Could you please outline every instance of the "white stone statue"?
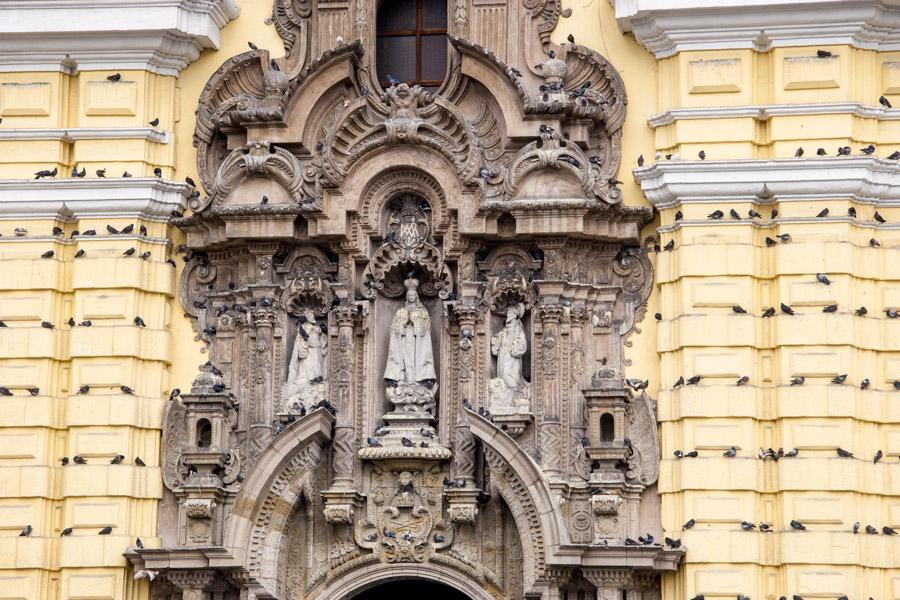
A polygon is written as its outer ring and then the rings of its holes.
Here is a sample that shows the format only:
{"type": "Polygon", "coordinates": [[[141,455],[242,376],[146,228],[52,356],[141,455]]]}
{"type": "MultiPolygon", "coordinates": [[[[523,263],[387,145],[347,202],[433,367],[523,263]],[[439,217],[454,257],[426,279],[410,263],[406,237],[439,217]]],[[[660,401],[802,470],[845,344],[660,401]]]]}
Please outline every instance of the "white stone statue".
{"type": "Polygon", "coordinates": [[[284,393],[287,408],[293,412],[297,410],[296,403],[310,405],[325,399],[324,371],[324,358],[327,352],[327,336],[320,327],[313,310],[307,309],[303,314],[293,346],[284,393]]]}
{"type": "Polygon", "coordinates": [[[397,310],[391,322],[388,352],[384,375],[387,384],[387,398],[401,410],[417,413],[422,407],[427,411],[433,411],[436,374],[431,335],[431,320],[426,308],[419,298],[417,290],[418,280],[409,277],[404,283],[407,290],[405,305],[397,310]]]}
{"type": "Polygon", "coordinates": [[[524,304],[519,303],[511,306],[507,309],[506,321],[502,329],[491,337],[491,353],[497,357],[496,368],[496,377],[491,380],[489,386],[489,402],[491,412],[497,414],[530,412],[530,384],[522,376],[522,361],[528,347],[527,336],[521,319],[525,311],[524,304]]]}

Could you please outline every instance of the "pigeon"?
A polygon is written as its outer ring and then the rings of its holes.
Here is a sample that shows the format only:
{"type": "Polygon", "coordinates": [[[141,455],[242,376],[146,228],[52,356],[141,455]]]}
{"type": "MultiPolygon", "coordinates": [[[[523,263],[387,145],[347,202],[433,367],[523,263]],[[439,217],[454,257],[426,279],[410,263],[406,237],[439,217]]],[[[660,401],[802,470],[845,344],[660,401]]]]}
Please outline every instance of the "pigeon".
{"type": "Polygon", "coordinates": [[[28,523],[22,530],[19,535],[19,537],[26,537],[30,536],[33,531],[33,527],[29,524],[28,523]]]}
{"type": "Polygon", "coordinates": [[[4,396],[9,397],[13,396],[13,393],[8,388],[4,386],[0,386],[0,395],[4,396]]]}
{"type": "Polygon", "coordinates": [[[798,147],[794,154],[794,158],[799,158],[803,156],[804,152],[804,150],[802,147],[798,147]]]}
{"type": "Polygon", "coordinates": [[[791,386],[798,386],[803,385],[805,381],[805,377],[803,376],[799,376],[791,380],[790,383],[791,386]]]}
{"type": "Polygon", "coordinates": [[[851,154],[851,150],[849,146],[838,147],[837,154],[839,156],[848,156],[851,154]]]}
{"type": "Polygon", "coordinates": [[[133,224],[129,224],[120,231],[121,234],[131,234],[134,230],[134,226],[133,224]]]}
{"type": "Polygon", "coordinates": [[[683,386],[685,383],[684,377],[682,376],[681,375],[673,386],[673,389],[683,386]]]}
{"type": "Polygon", "coordinates": [[[38,396],[40,392],[40,389],[36,387],[31,387],[33,388],[27,388],[27,390],[31,396],[38,396]]]}
{"type": "Polygon", "coordinates": [[[377,532],[372,532],[363,537],[363,541],[368,542],[372,542],[376,541],[378,536],[377,532]]]}
{"type": "Polygon", "coordinates": [[[139,467],[145,467],[146,463],[138,456],[139,457],[135,457],[134,464],[139,467]]]}
{"type": "Polygon", "coordinates": [[[62,467],[68,466],[69,462],[70,462],[68,457],[61,457],[63,458],[59,459],[62,467]]]}
{"type": "Polygon", "coordinates": [[[886,222],[886,220],[882,217],[878,211],[875,211],[873,216],[875,221],[876,221],[881,224],[887,223],[886,222]]]}
{"type": "Polygon", "coordinates": [[[85,320],[81,322],[77,325],[84,327],[91,327],[92,325],[92,321],[90,320],[85,320]]]}
{"type": "Polygon", "coordinates": [[[860,385],[860,389],[867,389],[870,385],[871,381],[867,378],[866,378],[861,381],[860,385]]]}
{"type": "Polygon", "coordinates": [[[665,536],[664,540],[665,544],[670,548],[675,549],[681,547],[680,539],[673,539],[665,536]]]}
{"type": "Polygon", "coordinates": [[[83,167],[80,172],[77,169],[77,165],[73,167],[72,172],[72,177],[79,178],[84,178],[86,175],[86,168],[83,167]]]}
{"type": "Polygon", "coordinates": [[[806,530],[806,527],[800,522],[795,520],[791,520],[790,523],[791,528],[795,529],[796,530],[806,530]]]}
{"type": "Polygon", "coordinates": [[[694,527],[695,523],[695,521],[693,518],[686,521],[682,527],[683,531],[694,527]]]}
{"type": "Polygon", "coordinates": [[[92,229],[90,229],[85,231],[80,235],[85,236],[95,236],[96,234],[96,230],[92,229]]]}
{"type": "Polygon", "coordinates": [[[741,218],[739,214],[736,210],[732,209],[730,209],[729,214],[733,219],[737,220],[741,220],[741,218]]]}
{"type": "Polygon", "coordinates": [[[707,215],[708,218],[712,220],[720,220],[724,215],[723,211],[719,210],[717,210],[707,215]]]}
{"type": "Polygon", "coordinates": [[[117,465],[122,463],[125,458],[124,455],[118,454],[120,455],[116,455],[112,460],[111,458],[110,464],[117,465]]]}
{"type": "Polygon", "coordinates": [[[75,253],[74,258],[82,258],[84,255],[85,257],[86,252],[84,249],[80,249],[75,253]]]}
{"type": "Polygon", "coordinates": [[[142,260],[147,260],[151,257],[151,253],[149,251],[145,251],[138,255],[138,257],[142,260]]]}
{"type": "Polygon", "coordinates": [[[762,318],[769,318],[775,315],[777,310],[773,307],[768,307],[762,314],[762,318]]]}
{"type": "Polygon", "coordinates": [[[893,528],[886,526],[882,527],[882,532],[886,535],[896,535],[897,533],[893,528]]]}
{"type": "Polygon", "coordinates": [[[73,463],[78,464],[82,465],[87,464],[88,461],[80,455],[77,455],[73,457],[73,463]]]}
{"type": "Polygon", "coordinates": [[[843,384],[846,380],[848,375],[846,374],[841,374],[831,379],[831,383],[841,385],[839,384],[843,384]]]}
{"type": "Polygon", "coordinates": [[[867,314],[867,310],[865,306],[863,306],[855,310],[855,314],[862,317],[866,315],[867,314]]]}
{"type": "Polygon", "coordinates": [[[656,319],[654,320],[660,321],[662,320],[662,316],[661,313],[655,313],[654,318],[656,319]]]}
{"type": "Polygon", "coordinates": [[[56,176],[59,170],[55,167],[52,171],[50,170],[41,170],[34,173],[36,180],[48,177],[52,178],[56,176]]]}
{"type": "Polygon", "coordinates": [[[850,207],[848,210],[848,214],[851,218],[855,218],[857,217],[857,213],[855,207],[850,207]]]}
{"type": "Polygon", "coordinates": [[[871,144],[861,149],[860,152],[865,155],[872,155],[875,151],[875,146],[871,144]]]}
{"type": "Polygon", "coordinates": [[[638,156],[637,163],[638,167],[642,167],[644,165],[645,161],[645,160],[642,154],[638,156]]]}
{"type": "Polygon", "coordinates": [[[140,316],[136,316],[134,319],[134,324],[139,327],[146,327],[146,325],[142,318],[140,316]]]}
{"type": "Polygon", "coordinates": [[[847,451],[837,446],[836,451],[838,456],[844,458],[851,458],[854,456],[852,452],[847,451]]]}
{"type": "Polygon", "coordinates": [[[827,217],[829,213],[829,209],[825,208],[817,214],[817,218],[822,218],[827,217]]]}
{"type": "Polygon", "coordinates": [[[894,380],[893,383],[893,387],[896,389],[900,390],[900,380],[894,380]]]}
{"type": "Polygon", "coordinates": [[[150,121],[149,124],[150,126],[155,128],[159,125],[160,121],[158,117],[150,121]]]}
{"type": "Polygon", "coordinates": [[[368,436],[367,441],[368,446],[373,447],[383,447],[383,444],[376,438],[369,437],[368,436]]]}
{"type": "Polygon", "coordinates": [[[115,73],[106,77],[107,80],[113,82],[117,82],[121,80],[123,76],[119,73],[115,73]]]}
{"type": "Polygon", "coordinates": [[[679,450],[675,450],[673,454],[677,459],[681,459],[685,456],[684,455],[683,451],[679,450]]]}
{"type": "Polygon", "coordinates": [[[698,594],[691,598],[691,600],[705,600],[705,596],[702,594],[698,594]]]}
{"type": "Polygon", "coordinates": [[[82,385],[79,389],[77,393],[80,394],[87,394],[90,390],[90,386],[86,385],[82,385]]]}
{"type": "Polygon", "coordinates": [[[891,319],[894,319],[900,317],[900,312],[899,312],[895,309],[890,309],[890,308],[885,310],[886,316],[891,319]]]}
{"type": "Polygon", "coordinates": [[[739,305],[733,305],[732,308],[733,312],[739,314],[747,314],[747,312],[744,308],[739,305]]]}
{"type": "Polygon", "coordinates": [[[392,538],[396,538],[396,534],[392,531],[385,527],[384,526],[382,533],[385,537],[392,538]]]}
{"type": "Polygon", "coordinates": [[[117,235],[121,232],[114,227],[108,224],[107,223],[106,228],[107,232],[112,235],[117,235]]]}
{"type": "Polygon", "coordinates": [[[748,383],[750,378],[747,375],[740,377],[737,381],[736,385],[738,386],[742,386],[748,383]]]}
{"type": "Polygon", "coordinates": [[[852,533],[856,535],[859,531],[860,527],[860,522],[855,522],[853,525],[852,529],[852,533]]]}
{"type": "Polygon", "coordinates": [[[105,178],[106,176],[106,169],[100,169],[95,171],[96,174],[98,178],[105,178]]]}
{"type": "Polygon", "coordinates": [[[792,308],[784,303],[781,303],[780,306],[782,312],[786,314],[791,316],[795,315],[795,313],[792,308]]]}
{"type": "Polygon", "coordinates": [[[126,171],[124,171],[122,175],[122,178],[131,178],[132,176],[133,175],[126,171]]]}
{"type": "Polygon", "coordinates": [[[125,256],[131,256],[135,254],[136,250],[133,246],[122,253],[125,256]]]}
{"type": "Polygon", "coordinates": [[[574,34],[569,33],[567,36],[567,41],[572,44],[575,44],[575,39],[573,35],[574,34]]]}
{"type": "Polygon", "coordinates": [[[54,329],[54,325],[51,323],[47,321],[42,321],[41,323],[41,327],[43,328],[50,329],[54,329]]]}
{"type": "Polygon", "coordinates": [[[53,250],[48,250],[50,251],[44,252],[41,256],[41,258],[46,259],[52,258],[55,254],[53,250]]]}
{"type": "Polygon", "coordinates": [[[818,49],[816,54],[818,58],[825,58],[832,57],[832,53],[829,51],[818,49]]]}
{"type": "Polygon", "coordinates": [[[99,531],[98,535],[108,535],[112,533],[112,528],[111,526],[107,526],[105,527],[99,531]]]}
{"type": "Polygon", "coordinates": [[[816,153],[818,157],[819,156],[824,156],[827,154],[824,148],[818,148],[816,153]]]}
{"type": "Polygon", "coordinates": [[[900,160],[900,151],[894,151],[894,152],[890,154],[887,158],[889,160],[900,160]]]}
{"type": "Polygon", "coordinates": [[[723,451],[723,456],[725,457],[732,458],[736,457],[737,453],[737,447],[733,446],[724,452],[723,451]]]}
{"type": "Polygon", "coordinates": [[[830,304],[832,305],[825,306],[822,310],[822,312],[827,313],[834,313],[838,310],[838,305],[836,304],[830,304]]]}
{"type": "Polygon", "coordinates": [[[873,463],[874,464],[879,462],[883,457],[883,452],[879,449],[874,456],[873,463]]]}
{"type": "Polygon", "coordinates": [[[624,543],[627,546],[635,546],[639,545],[638,542],[630,538],[625,538],[624,543]]]}
{"type": "Polygon", "coordinates": [[[672,251],[675,247],[675,243],[674,239],[668,242],[663,248],[663,250],[668,251],[672,251]]]}
{"type": "Polygon", "coordinates": [[[831,281],[825,274],[821,273],[817,273],[816,276],[817,281],[826,285],[830,285],[831,281]]]}
{"type": "Polygon", "coordinates": [[[433,541],[438,544],[441,544],[445,542],[445,540],[444,536],[439,533],[435,533],[433,536],[433,541]]]}
{"type": "Polygon", "coordinates": [[[705,160],[706,156],[706,155],[705,151],[701,150],[698,154],[698,158],[701,160],[705,160]]]}
{"type": "Polygon", "coordinates": [[[751,531],[756,529],[756,524],[745,521],[741,521],[741,528],[746,531],[751,531]]]}
{"type": "Polygon", "coordinates": [[[764,522],[760,522],[759,525],[759,530],[762,532],[773,532],[771,526],[764,522]]]}
{"type": "Polygon", "coordinates": [[[155,167],[153,170],[154,175],[159,178],[163,177],[162,176],[162,169],[159,167],[155,167]]]}
{"type": "Polygon", "coordinates": [[[865,530],[867,534],[872,535],[876,535],[878,534],[878,530],[874,527],[870,525],[866,525],[865,530]]]}
{"type": "Polygon", "coordinates": [[[693,458],[695,458],[699,456],[699,452],[695,450],[694,450],[684,453],[684,457],[693,458]]]}
{"type": "Polygon", "coordinates": [[[762,215],[758,212],[752,209],[749,209],[748,214],[749,218],[762,218],[762,215]]]}
{"type": "Polygon", "coordinates": [[[799,450],[795,448],[784,453],[784,457],[795,457],[799,454],[799,450]]]}
{"type": "Polygon", "coordinates": [[[128,386],[126,385],[122,385],[120,386],[119,386],[121,391],[125,394],[128,395],[134,395],[134,390],[128,386]]]}
{"type": "Polygon", "coordinates": [[[777,245],[777,241],[772,238],[767,236],[765,239],[765,242],[767,247],[771,247],[777,245]]]}
{"type": "Polygon", "coordinates": [[[787,243],[791,241],[791,237],[790,234],[780,234],[775,236],[783,243],[787,243]]]}
{"type": "Polygon", "coordinates": [[[696,375],[691,377],[686,381],[687,385],[695,385],[699,383],[703,378],[704,377],[700,375],[696,375]]]}
{"type": "Polygon", "coordinates": [[[61,533],[61,537],[65,536],[69,536],[72,532],[74,528],[68,527],[63,529],[61,533]]]}
{"type": "Polygon", "coordinates": [[[879,98],[879,104],[886,108],[892,108],[892,106],[889,100],[883,95],[882,94],[879,98]]]}

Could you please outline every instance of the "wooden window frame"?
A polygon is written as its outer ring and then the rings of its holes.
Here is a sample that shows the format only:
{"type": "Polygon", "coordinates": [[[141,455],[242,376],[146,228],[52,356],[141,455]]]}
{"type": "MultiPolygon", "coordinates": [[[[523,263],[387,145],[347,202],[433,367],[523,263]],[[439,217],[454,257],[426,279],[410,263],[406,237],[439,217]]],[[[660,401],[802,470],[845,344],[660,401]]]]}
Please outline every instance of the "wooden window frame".
{"type": "MultiPolygon", "coordinates": [[[[414,29],[383,31],[378,31],[376,14],[376,47],[378,39],[390,37],[415,37],[415,80],[404,82],[410,85],[419,85],[423,87],[433,87],[440,86],[444,80],[422,80],[422,37],[434,37],[443,35],[449,44],[447,37],[448,31],[447,27],[441,28],[426,28],[422,27],[423,9],[423,0],[415,0],[415,6],[416,16],[414,29]]],[[[389,4],[389,0],[377,9],[381,10],[389,4]]],[[[380,81],[381,87],[387,87],[387,81],[380,81]]]]}

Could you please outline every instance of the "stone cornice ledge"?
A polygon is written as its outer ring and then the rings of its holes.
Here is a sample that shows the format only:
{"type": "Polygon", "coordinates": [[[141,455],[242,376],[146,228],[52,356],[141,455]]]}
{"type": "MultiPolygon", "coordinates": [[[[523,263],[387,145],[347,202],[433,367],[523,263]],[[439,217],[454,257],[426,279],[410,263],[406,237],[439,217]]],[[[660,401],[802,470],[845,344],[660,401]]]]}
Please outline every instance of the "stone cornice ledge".
{"type": "Polygon", "coordinates": [[[221,28],[241,13],[235,0],[116,0],[0,0],[0,72],[43,71],[59,71],[71,73],[77,70],[145,70],[164,75],[174,75],[198,58],[202,50],[219,46],[221,28]]]}
{"type": "Polygon", "coordinates": [[[148,127],[88,127],[83,128],[32,128],[0,129],[0,141],[10,140],[25,141],[47,140],[73,142],[79,140],[92,140],[131,139],[146,140],[151,142],[167,144],[170,140],[169,133],[159,129],[148,127]]]}
{"type": "Polygon", "coordinates": [[[763,52],[775,47],[840,45],[849,44],[858,48],[884,51],[900,49],[900,2],[896,0],[609,0],[615,8],[618,25],[622,31],[634,33],[636,39],[659,59],[682,51],[747,48],[763,52]]]}
{"type": "Polygon", "coordinates": [[[652,129],[671,124],[679,120],[710,119],[752,118],[759,121],[765,121],[773,117],[847,114],[862,118],[868,118],[888,121],[900,120],[900,109],[890,109],[880,106],[868,105],[856,102],[837,102],[833,103],[812,103],[753,105],[726,107],[673,108],[649,117],[648,124],[652,129]]]}
{"type": "Polygon", "coordinates": [[[116,217],[137,218],[154,221],[168,220],[173,210],[182,211],[186,205],[186,198],[191,189],[187,184],[147,177],[121,179],[53,179],[31,180],[0,180],[0,220],[53,219],[61,221],[73,221],[81,218],[116,217]]]}
{"type": "Polygon", "coordinates": [[[647,199],[658,209],[670,208],[684,202],[701,203],[800,201],[820,199],[849,200],[885,206],[900,206],[900,162],[868,157],[817,157],[798,159],[695,161],[666,161],[632,171],[647,199]]]}

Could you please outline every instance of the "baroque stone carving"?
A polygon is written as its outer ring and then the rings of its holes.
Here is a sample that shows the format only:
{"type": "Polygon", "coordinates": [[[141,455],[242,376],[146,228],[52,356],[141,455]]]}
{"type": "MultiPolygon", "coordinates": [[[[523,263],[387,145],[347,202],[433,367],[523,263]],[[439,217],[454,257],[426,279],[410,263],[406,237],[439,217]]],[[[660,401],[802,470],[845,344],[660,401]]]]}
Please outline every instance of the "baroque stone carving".
{"type": "Polygon", "coordinates": [[[524,315],[526,305],[522,303],[508,307],[505,325],[491,338],[491,352],[496,358],[496,377],[489,382],[489,393],[490,409],[494,414],[515,413],[530,413],[531,390],[529,382],[524,379],[522,372],[523,357],[528,349],[528,340],[521,320],[524,315]]]}

